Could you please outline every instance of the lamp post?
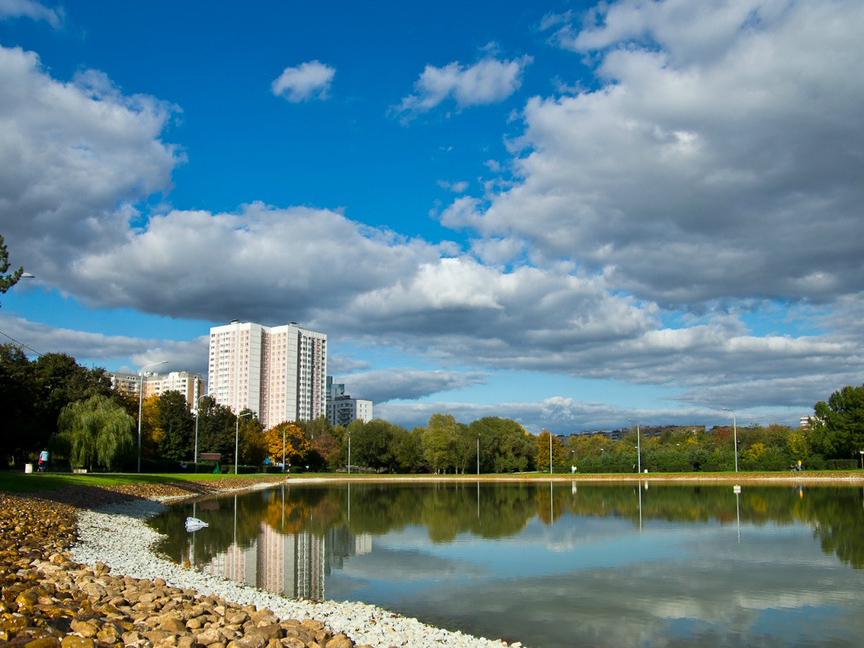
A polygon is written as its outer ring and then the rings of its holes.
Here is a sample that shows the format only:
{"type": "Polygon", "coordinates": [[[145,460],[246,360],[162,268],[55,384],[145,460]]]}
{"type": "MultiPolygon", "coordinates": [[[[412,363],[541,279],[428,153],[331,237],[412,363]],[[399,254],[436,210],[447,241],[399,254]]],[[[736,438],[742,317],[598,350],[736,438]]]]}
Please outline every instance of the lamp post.
{"type": "MultiPolygon", "coordinates": [[[[637,473],[640,474],[642,473],[641,468],[641,442],[640,425],[637,420],[636,426],[637,446],[637,473]]],[[[628,423],[632,420],[628,418],[628,423]]]]}
{"type": "Polygon", "coordinates": [[[139,374],[140,379],[139,384],[139,399],[138,422],[138,441],[137,464],[137,472],[141,473],[141,460],[142,438],[142,420],[143,392],[143,386],[144,374],[147,368],[160,365],[167,364],[168,361],[160,361],[145,365],[140,369],[139,374]]]}
{"type": "Polygon", "coordinates": [[[208,395],[202,394],[197,397],[196,404],[195,434],[194,443],[194,458],[193,460],[195,468],[195,472],[197,473],[198,447],[198,432],[199,428],[200,408],[200,400],[208,395]]]}
{"type": "Polygon", "coordinates": [[[478,434],[477,439],[477,474],[479,477],[480,471],[480,461],[479,457],[480,445],[480,438],[478,434]]]}
{"type": "Polygon", "coordinates": [[[252,416],[253,412],[249,412],[241,413],[236,417],[235,434],[235,468],[234,473],[236,477],[237,473],[238,467],[239,433],[239,421],[241,417],[248,416],[252,416]]]}
{"type": "MultiPolygon", "coordinates": [[[[552,436],[550,431],[549,436],[549,469],[550,475],[551,477],[553,471],[552,452],[552,436]]],[[[551,481],[550,484],[551,486],[551,481]]]]}
{"type": "Polygon", "coordinates": [[[352,474],[351,473],[351,437],[350,428],[347,430],[348,434],[348,475],[352,474]]]}
{"type": "Polygon", "coordinates": [[[730,412],[733,417],[733,434],[734,444],[735,466],[735,472],[738,473],[738,458],[737,435],[737,423],[735,413],[732,409],[724,407],[723,409],[730,412]]]}
{"type": "Polygon", "coordinates": [[[282,465],[283,473],[285,470],[285,466],[286,444],[286,430],[284,424],[282,427],[283,446],[282,459],[282,465]]]}

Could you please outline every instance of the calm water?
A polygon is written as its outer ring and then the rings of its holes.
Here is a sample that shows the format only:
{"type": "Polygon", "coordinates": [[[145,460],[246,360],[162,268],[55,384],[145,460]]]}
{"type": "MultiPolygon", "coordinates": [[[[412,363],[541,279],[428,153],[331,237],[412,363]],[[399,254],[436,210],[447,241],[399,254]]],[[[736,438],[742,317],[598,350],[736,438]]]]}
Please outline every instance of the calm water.
{"type": "Polygon", "coordinates": [[[613,647],[864,646],[864,491],[851,487],[744,486],[739,496],[731,486],[581,485],[538,483],[293,485],[247,495],[204,499],[177,505],[152,523],[168,537],[159,549],[174,560],[292,597],[364,601],[437,625],[488,637],[521,641],[534,648],[613,647]],[[188,514],[210,523],[207,529],[188,534],[182,525],[188,514]]]}

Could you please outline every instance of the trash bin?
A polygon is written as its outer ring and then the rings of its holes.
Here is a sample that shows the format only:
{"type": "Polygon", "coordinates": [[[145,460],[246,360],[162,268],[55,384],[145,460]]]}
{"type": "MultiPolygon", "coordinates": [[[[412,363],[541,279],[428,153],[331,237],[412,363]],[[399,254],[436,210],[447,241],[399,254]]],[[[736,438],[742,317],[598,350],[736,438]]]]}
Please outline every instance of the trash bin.
{"type": "Polygon", "coordinates": [[[28,474],[33,472],[33,464],[31,463],[25,463],[25,467],[24,472],[28,474]]]}

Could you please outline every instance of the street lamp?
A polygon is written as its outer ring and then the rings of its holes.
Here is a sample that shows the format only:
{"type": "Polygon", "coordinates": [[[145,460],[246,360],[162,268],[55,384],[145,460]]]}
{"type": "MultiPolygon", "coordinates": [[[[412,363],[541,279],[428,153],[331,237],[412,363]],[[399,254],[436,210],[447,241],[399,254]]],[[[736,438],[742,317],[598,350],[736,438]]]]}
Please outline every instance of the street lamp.
{"type": "Polygon", "coordinates": [[[738,473],[738,457],[737,434],[737,423],[735,413],[732,409],[724,407],[723,409],[730,412],[733,417],[733,434],[734,442],[735,464],[735,472],[738,473]]]}
{"type": "Polygon", "coordinates": [[[350,428],[347,430],[348,434],[348,467],[347,465],[348,471],[348,475],[350,475],[351,471],[351,437],[350,428]]]}
{"type": "Polygon", "coordinates": [[[235,469],[234,471],[235,477],[238,473],[238,460],[239,438],[239,421],[241,417],[247,416],[251,416],[255,413],[251,412],[240,413],[236,418],[235,433],[235,469]]]}
{"type": "Polygon", "coordinates": [[[144,374],[147,368],[160,365],[167,364],[168,361],[158,361],[160,362],[151,363],[144,366],[140,369],[139,374],[140,379],[139,384],[139,400],[138,423],[138,442],[137,465],[137,472],[141,473],[141,459],[142,437],[142,423],[143,387],[144,374]]]}
{"type": "Polygon", "coordinates": [[[479,456],[480,448],[480,438],[478,434],[477,439],[477,474],[479,477],[480,471],[480,460],[479,456]]]}

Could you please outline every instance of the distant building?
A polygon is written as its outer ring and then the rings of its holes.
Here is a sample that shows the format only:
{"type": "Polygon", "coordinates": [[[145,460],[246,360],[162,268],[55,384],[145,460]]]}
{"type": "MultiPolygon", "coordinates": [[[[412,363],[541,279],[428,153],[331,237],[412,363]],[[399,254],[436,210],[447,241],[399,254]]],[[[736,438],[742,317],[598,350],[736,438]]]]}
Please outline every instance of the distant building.
{"type": "MultiPolygon", "coordinates": [[[[168,391],[178,391],[183,395],[190,409],[194,409],[200,396],[204,394],[205,382],[201,374],[182,371],[184,372],[171,372],[167,374],[145,373],[143,377],[143,398],[147,398],[152,395],[160,395],[168,391]]],[[[122,392],[138,396],[142,378],[137,374],[125,373],[109,373],[112,388],[122,392]]]]}
{"type": "Polygon", "coordinates": [[[327,338],[326,334],[303,329],[293,323],[281,326],[269,327],[249,322],[234,321],[229,324],[210,328],[208,393],[218,404],[229,406],[235,413],[247,409],[254,412],[266,429],[281,423],[315,419],[326,415],[326,388],[327,338]]]}
{"type": "Polygon", "coordinates": [[[327,376],[327,418],[331,425],[346,426],[357,419],[368,423],[373,417],[373,406],[372,401],[353,398],[345,393],[345,385],[341,383],[333,383],[332,376],[327,376]]]}

